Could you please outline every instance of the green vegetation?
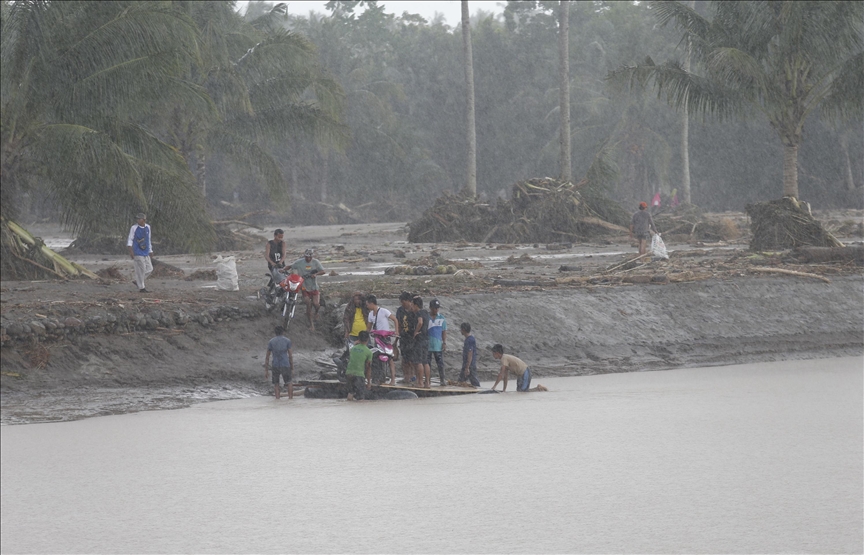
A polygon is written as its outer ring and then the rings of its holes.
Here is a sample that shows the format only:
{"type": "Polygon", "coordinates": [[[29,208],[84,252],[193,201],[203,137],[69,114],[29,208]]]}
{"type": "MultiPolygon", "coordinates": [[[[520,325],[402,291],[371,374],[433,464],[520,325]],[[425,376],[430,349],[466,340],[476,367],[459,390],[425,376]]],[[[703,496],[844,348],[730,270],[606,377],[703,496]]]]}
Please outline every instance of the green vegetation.
{"type": "MultiPolygon", "coordinates": [[[[331,1],[326,14],[288,16],[284,4],[252,1],[241,15],[233,2],[133,1],[55,2],[17,0],[2,2],[0,157],[3,219],[22,214],[57,217],[78,233],[125,235],[134,212],[145,210],[159,237],[196,252],[211,248],[216,238],[211,219],[228,219],[253,210],[305,208],[285,214],[288,221],[304,221],[318,202],[366,208],[379,219],[409,219],[445,192],[458,192],[470,182],[465,73],[462,28],[410,14],[388,15],[377,2],[331,1]]],[[[604,159],[606,193],[629,209],[661,190],[667,203],[672,189],[686,190],[685,156],[689,151],[692,202],[708,210],[741,210],[745,204],[776,197],[781,190],[810,201],[815,207],[861,206],[864,180],[862,113],[862,2],[610,2],[570,2],[566,45],[559,44],[560,2],[547,1],[508,2],[500,17],[479,11],[471,18],[476,140],[476,189],[484,198],[506,195],[514,183],[564,173],[570,164],[574,176],[585,175],[599,155],[604,159]],[[608,75],[616,81],[654,85],[660,96],[609,87],[608,75]],[[561,81],[563,45],[568,53],[569,83],[561,81]],[[681,114],[667,103],[693,114],[685,135],[681,114]],[[570,138],[568,165],[560,147],[570,138]],[[560,102],[568,96],[569,120],[560,102]]]]}

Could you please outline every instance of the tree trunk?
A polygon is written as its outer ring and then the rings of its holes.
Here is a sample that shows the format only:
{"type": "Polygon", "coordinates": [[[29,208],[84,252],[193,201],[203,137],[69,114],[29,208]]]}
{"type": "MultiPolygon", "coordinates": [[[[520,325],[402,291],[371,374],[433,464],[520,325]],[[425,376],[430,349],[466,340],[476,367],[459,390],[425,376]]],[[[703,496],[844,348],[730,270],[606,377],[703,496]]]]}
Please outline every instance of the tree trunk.
{"type": "MultiPolygon", "coordinates": [[[[685,204],[691,204],[691,184],[689,162],[689,115],[687,102],[685,98],[681,124],[681,141],[682,179],[681,186],[682,202],[685,204]]],[[[689,73],[691,69],[691,41],[688,37],[684,65],[685,72],[689,73]]],[[[688,7],[695,10],[695,0],[691,0],[687,3],[688,7]]]]}
{"type": "Polygon", "coordinates": [[[196,178],[201,188],[202,194],[206,200],[207,193],[206,176],[206,159],[205,154],[199,153],[196,157],[196,178]]]}
{"type": "Polygon", "coordinates": [[[473,59],[471,40],[468,0],[461,0],[462,17],[463,53],[466,87],[466,103],[467,107],[466,114],[467,146],[467,172],[465,189],[471,196],[476,196],[477,192],[476,181],[476,139],[474,94],[473,59]]]}
{"type": "Polygon", "coordinates": [[[795,145],[784,145],[783,189],[783,195],[798,199],[798,175],[797,160],[799,147],[796,143],[795,145]]]}
{"type": "Polygon", "coordinates": [[[329,149],[325,149],[322,153],[322,157],[323,159],[321,168],[320,191],[320,199],[323,203],[327,201],[328,191],[329,169],[329,149]]]}
{"type": "Polygon", "coordinates": [[[849,192],[855,190],[855,185],[852,167],[848,147],[848,132],[844,132],[839,135],[839,143],[844,156],[845,164],[845,172],[846,188],[849,192]]]}
{"type": "Polygon", "coordinates": [[[568,183],[571,179],[571,152],[570,129],[570,98],[569,75],[569,0],[560,0],[559,5],[559,94],[560,116],[560,171],[561,181],[568,183]]]}

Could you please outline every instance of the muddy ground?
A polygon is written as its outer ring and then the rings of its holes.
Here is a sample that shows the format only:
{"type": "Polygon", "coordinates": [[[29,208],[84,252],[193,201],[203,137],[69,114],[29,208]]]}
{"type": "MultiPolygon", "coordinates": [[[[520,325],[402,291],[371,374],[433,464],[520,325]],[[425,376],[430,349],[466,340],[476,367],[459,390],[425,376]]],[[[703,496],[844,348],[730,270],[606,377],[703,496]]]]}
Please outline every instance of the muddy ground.
{"type": "MultiPolygon", "coordinates": [[[[495,365],[488,348],[498,342],[530,364],[536,377],[577,375],[836,356],[860,356],[864,350],[864,285],[862,266],[849,263],[800,264],[782,253],[757,254],[747,251],[746,236],[731,244],[668,244],[671,259],[613,269],[636,254],[626,235],[576,245],[408,244],[405,223],[285,228],[290,258],[311,246],[331,275],[319,278],[327,300],[317,332],[309,330],[301,313],[289,329],[299,378],[315,378],[329,369],[321,363],[338,351],[342,305],[353,289],[376,293],[382,305],[395,310],[397,294],[404,289],[440,300],[451,329],[451,349],[461,345],[457,324],[470,321],[481,348],[481,378],[494,379],[495,365]],[[385,268],[444,260],[459,268],[455,275],[385,275],[385,268]],[[764,269],[797,272],[811,277],[768,272],[764,269]]],[[[184,279],[197,270],[213,270],[211,258],[154,255],[184,273],[148,279],[148,293],[140,294],[132,281],[132,261],[122,255],[68,255],[95,272],[113,267],[122,279],[28,282],[3,282],[0,296],[3,328],[1,389],[2,423],[53,421],[158,408],[176,408],[204,400],[236,398],[270,393],[261,365],[276,318],[264,310],[254,293],[265,283],[263,245],[275,227],[243,230],[261,235],[261,251],[221,252],[236,258],[241,290],[218,291],[213,281],[184,279]]],[[[49,245],[61,245],[70,239],[56,228],[33,226],[49,245]]],[[[460,357],[455,351],[447,357],[448,377],[455,378],[460,357]]],[[[861,239],[840,237],[850,245],[861,239]]],[[[847,216],[861,222],[861,212],[847,216]]]]}

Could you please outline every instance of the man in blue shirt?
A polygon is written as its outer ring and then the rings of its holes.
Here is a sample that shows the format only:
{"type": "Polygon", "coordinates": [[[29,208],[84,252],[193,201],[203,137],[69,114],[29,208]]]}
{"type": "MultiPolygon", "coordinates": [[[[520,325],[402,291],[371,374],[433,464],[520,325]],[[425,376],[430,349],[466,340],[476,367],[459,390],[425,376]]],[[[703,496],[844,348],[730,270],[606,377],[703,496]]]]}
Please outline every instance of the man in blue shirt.
{"type": "Polygon", "coordinates": [[[429,304],[429,316],[430,318],[428,330],[428,350],[426,360],[426,365],[430,367],[434,356],[438,370],[441,387],[446,385],[443,358],[443,352],[446,348],[447,323],[445,317],[439,311],[441,305],[438,299],[432,299],[429,304]]]}
{"type": "Polygon", "coordinates": [[[293,398],[293,356],[290,339],[284,336],[284,328],[281,326],[275,326],[275,336],[269,341],[264,364],[265,372],[265,379],[269,374],[271,353],[273,358],[272,367],[272,382],[274,386],[275,399],[280,399],[280,386],[279,379],[281,374],[284,384],[287,389],[289,400],[293,398]]]}
{"type": "Polygon", "coordinates": [[[146,222],[146,216],[143,212],[136,215],[137,223],[131,227],[127,242],[130,256],[134,263],[135,275],[135,280],[140,292],[146,293],[145,280],[152,272],[153,268],[150,256],[153,253],[151,241],[151,228],[146,222]]]}
{"type": "Polygon", "coordinates": [[[477,366],[476,368],[477,352],[476,340],[471,331],[471,327],[470,323],[462,323],[460,326],[460,332],[465,338],[463,345],[463,356],[462,369],[458,378],[459,383],[469,381],[472,386],[479,387],[480,383],[477,377],[477,366]]]}

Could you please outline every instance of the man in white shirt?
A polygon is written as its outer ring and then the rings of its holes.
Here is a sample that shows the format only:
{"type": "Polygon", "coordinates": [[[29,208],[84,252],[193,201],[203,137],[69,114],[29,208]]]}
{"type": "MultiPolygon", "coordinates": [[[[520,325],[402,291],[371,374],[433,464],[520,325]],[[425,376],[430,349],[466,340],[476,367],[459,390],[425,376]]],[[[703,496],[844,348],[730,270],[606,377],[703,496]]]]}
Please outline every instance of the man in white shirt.
{"type": "MultiPolygon", "coordinates": [[[[367,325],[367,330],[370,332],[374,330],[391,331],[390,322],[392,321],[394,330],[397,326],[396,318],[388,309],[378,306],[376,296],[371,294],[366,297],[366,305],[368,310],[367,325]]],[[[395,365],[392,357],[390,357],[389,362],[391,386],[396,384],[395,375],[395,365]]]]}
{"type": "Polygon", "coordinates": [[[137,223],[131,227],[127,242],[130,258],[134,261],[135,276],[135,280],[140,292],[146,293],[145,280],[153,271],[152,262],[150,256],[153,253],[151,239],[151,228],[146,222],[146,216],[143,212],[136,215],[137,223]]]}

